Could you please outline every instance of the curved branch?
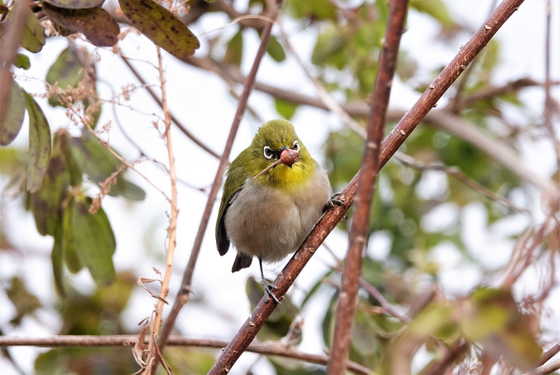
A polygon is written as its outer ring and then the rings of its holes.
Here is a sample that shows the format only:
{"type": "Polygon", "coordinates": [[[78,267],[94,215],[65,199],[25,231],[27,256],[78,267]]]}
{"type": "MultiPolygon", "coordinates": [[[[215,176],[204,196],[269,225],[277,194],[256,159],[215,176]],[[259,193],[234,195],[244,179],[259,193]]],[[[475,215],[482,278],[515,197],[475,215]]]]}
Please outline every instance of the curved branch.
{"type": "MultiPolygon", "coordinates": [[[[429,88],[401,120],[382,144],[380,163],[384,165],[441,97],[444,93],[513,13],[525,0],[504,0],[488,20],[459,52],[447,67],[438,75],[429,88]]],[[[341,193],[344,204],[326,212],[321,218],[303,243],[278,276],[274,283],[276,297],[282,298],[319,246],[342,218],[352,203],[357,187],[357,180],[356,175],[341,193]]],[[[274,310],[277,304],[273,299],[263,296],[250,316],[239,330],[229,345],[225,348],[208,375],[226,375],[254,338],[266,320],[274,310]]]]}
{"type": "MultiPolygon", "coordinates": [[[[138,335],[110,335],[106,336],[84,335],[62,335],[56,336],[37,338],[0,336],[0,347],[11,346],[61,347],[98,347],[117,346],[132,347],[137,343],[138,335]]],[[[284,345],[275,343],[253,343],[246,349],[248,351],[265,355],[270,355],[290,358],[310,363],[322,365],[326,365],[328,361],[328,356],[307,353],[298,351],[284,345]]],[[[171,346],[181,346],[211,348],[220,349],[226,346],[228,342],[221,340],[188,338],[177,336],[169,336],[167,344],[171,346]]],[[[350,362],[348,368],[351,371],[356,374],[365,375],[369,374],[369,369],[355,362],[350,362]]]]}

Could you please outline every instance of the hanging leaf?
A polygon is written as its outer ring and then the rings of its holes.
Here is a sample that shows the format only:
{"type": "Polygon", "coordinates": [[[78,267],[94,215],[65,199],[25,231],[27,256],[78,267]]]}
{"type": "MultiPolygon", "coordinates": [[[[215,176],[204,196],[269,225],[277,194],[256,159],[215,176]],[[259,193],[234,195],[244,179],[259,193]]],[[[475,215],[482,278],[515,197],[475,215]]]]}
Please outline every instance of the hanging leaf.
{"type": "Polygon", "coordinates": [[[9,322],[15,325],[19,325],[24,317],[32,313],[42,306],[39,300],[35,295],[28,291],[22,279],[18,277],[13,277],[10,282],[10,286],[5,290],[8,297],[16,309],[16,316],[9,322]]]}
{"type": "Polygon", "coordinates": [[[8,145],[14,140],[19,133],[21,129],[24,117],[26,104],[24,95],[18,84],[14,81],[11,82],[11,90],[8,101],[7,112],[4,114],[0,114],[0,145],[8,145]]]}
{"type": "Polygon", "coordinates": [[[51,254],[51,260],[53,272],[55,287],[57,292],[60,296],[64,297],[66,293],[65,289],[64,280],[64,270],[63,266],[64,262],[63,245],[63,226],[58,224],[58,228],[54,237],[54,242],[51,254]]]}
{"type": "MultiPolygon", "coordinates": [[[[72,138],[70,149],[73,157],[80,169],[90,177],[94,182],[99,183],[103,182],[107,179],[123,165],[108,149],[107,146],[102,145],[98,139],[87,132],[79,138],[72,138]]],[[[127,181],[121,174],[117,178],[114,184],[109,191],[109,195],[114,196],[119,195],[131,200],[143,200],[145,197],[145,192],[139,187],[131,182],[127,181]]]]}
{"type": "MultiPolygon", "coordinates": [[[[61,52],[56,60],[49,69],[46,78],[47,83],[54,85],[62,89],[74,88],[78,86],[85,74],[84,68],[81,63],[73,48],[66,48],[61,52]]],[[[56,95],[49,97],[49,104],[52,106],[56,106],[61,105],[60,101],[57,99],[56,95]]]]}
{"type": "Polygon", "coordinates": [[[68,136],[66,130],[61,130],[56,133],[54,137],[52,154],[43,183],[38,191],[30,196],[30,208],[33,214],[38,231],[43,235],[49,234],[55,236],[57,232],[57,228],[62,218],[64,200],[66,199],[68,189],[70,185],[70,175],[65,156],[62,149],[62,139],[68,136]]]}
{"type": "Polygon", "coordinates": [[[68,237],[64,251],[68,249],[77,254],[80,263],[87,267],[95,282],[100,286],[108,284],[114,280],[115,276],[115,271],[112,259],[116,245],[114,234],[109,221],[103,209],[99,209],[94,215],[89,212],[89,208],[92,200],[88,198],[75,197],[69,204],[70,216],[70,232],[64,232],[64,238],[68,237]]]}
{"type": "Polygon", "coordinates": [[[64,209],[62,225],[63,225],[62,234],[62,252],[63,258],[70,272],[75,273],[79,272],[83,267],[83,265],[80,260],[76,252],[77,248],[74,244],[73,237],[73,215],[74,211],[73,206],[73,199],[67,203],[64,209]]]}
{"type": "Polygon", "coordinates": [[[28,56],[17,52],[16,57],[14,63],[15,66],[22,69],[27,70],[29,69],[31,65],[30,60],[28,56]]]}
{"type": "Polygon", "coordinates": [[[104,0],[43,0],[53,6],[60,8],[71,9],[87,9],[91,8],[100,7],[104,2],[104,0]]]}
{"type": "Polygon", "coordinates": [[[224,63],[239,66],[241,65],[243,52],[243,35],[242,30],[239,30],[227,43],[226,51],[223,60],[224,63]]]}
{"type": "Polygon", "coordinates": [[[274,102],[275,108],[277,113],[283,117],[288,120],[292,119],[296,111],[298,106],[296,104],[280,99],[275,99],[274,102]]]}
{"type": "Polygon", "coordinates": [[[29,94],[24,93],[27,109],[29,116],[29,155],[27,169],[27,178],[26,187],[29,192],[36,192],[40,187],[47,170],[51,152],[51,137],[49,125],[40,107],[29,94]]]}
{"type": "Polygon", "coordinates": [[[281,62],[285,60],[286,59],[286,55],[282,46],[279,42],[277,38],[273,36],[271,36],[266,50],[270,57],[277,62],[281,62]]]}
{"type": "Polygon", "coordinates": [[[35,15],[36,14],[29,14],[23,32],[21,46],[31,52],[35,53],[40,51],[45,43],[45,38],[44,29],[35,15]]]}
{"type": "Polygon", "coordinates": [[[184,60],[193,55],[195,50],[199,48],[200,44],[196,36],[179,20],[169,11],[165,8],[150,0],[118,0],[123,12],[130,20],[134,26],[157,45],[165,50],[179,59],[184,60]]]}
{"type": "Polygon", "coordinates": [[[103,8],[79,9],[74,10],[58,8],[43,2],[43,10],[52,22],[65,29],[70,31],[83,33],[91,43],[97,46],[114,46],[117,42],[120,29],[115,20],[103,8]]]}

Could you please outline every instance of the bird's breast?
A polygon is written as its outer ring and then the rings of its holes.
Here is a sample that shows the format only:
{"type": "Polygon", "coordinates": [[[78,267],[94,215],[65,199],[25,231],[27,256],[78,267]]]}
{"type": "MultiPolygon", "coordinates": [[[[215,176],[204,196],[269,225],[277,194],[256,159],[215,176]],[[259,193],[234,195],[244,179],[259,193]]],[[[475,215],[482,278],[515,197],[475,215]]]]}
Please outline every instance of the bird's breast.
{"type": "Polygon", "coordinates": [[[231,203],[225,215],[226,232],[237,250],[243,253],[260,257],[266,261],[276,261],[297,249],[320,216],[323,208],[331,193],[330,185],[325,172],[318,167],[316,173],[305,183],[301,187],[288,192],[284,190],[260,184],[249,178],[231,203]]]}

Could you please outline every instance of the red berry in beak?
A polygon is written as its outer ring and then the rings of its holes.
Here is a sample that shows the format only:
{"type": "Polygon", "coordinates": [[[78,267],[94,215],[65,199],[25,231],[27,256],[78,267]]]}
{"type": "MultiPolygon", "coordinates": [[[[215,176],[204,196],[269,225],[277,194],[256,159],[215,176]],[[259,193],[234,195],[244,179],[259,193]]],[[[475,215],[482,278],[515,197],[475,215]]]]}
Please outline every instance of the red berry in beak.
{"type": "Polygon", "coordinates": [[[280,161],[284,164],[290,167],[299,159],[299,153],[296,151],[292,149],[284,149],[280,154],[280,161]]]}

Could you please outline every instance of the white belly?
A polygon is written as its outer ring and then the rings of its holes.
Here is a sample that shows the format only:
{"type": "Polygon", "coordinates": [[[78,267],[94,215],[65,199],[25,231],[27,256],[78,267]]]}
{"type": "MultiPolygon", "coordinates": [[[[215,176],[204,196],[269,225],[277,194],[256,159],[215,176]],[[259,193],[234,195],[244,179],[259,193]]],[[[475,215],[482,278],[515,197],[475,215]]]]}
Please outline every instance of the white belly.
{"type": "Polygon", "coordinates": [[[324,206],[330,197],[331,189],[325,172],[318,168],[313,177],[298,191],[287,193],[280,190],[255,183],[252,179],[248,179],[242,189],[237,195],[225,214],[225,223],[226,231],[231,241],[239,252],[259,257],[266,261],[278,261],[298,248],[321,215],[324,206]]]}

